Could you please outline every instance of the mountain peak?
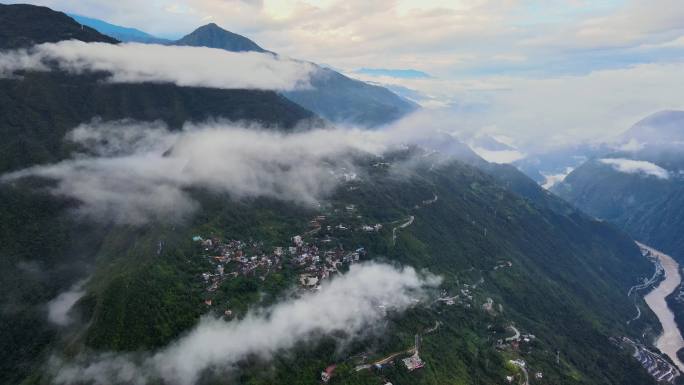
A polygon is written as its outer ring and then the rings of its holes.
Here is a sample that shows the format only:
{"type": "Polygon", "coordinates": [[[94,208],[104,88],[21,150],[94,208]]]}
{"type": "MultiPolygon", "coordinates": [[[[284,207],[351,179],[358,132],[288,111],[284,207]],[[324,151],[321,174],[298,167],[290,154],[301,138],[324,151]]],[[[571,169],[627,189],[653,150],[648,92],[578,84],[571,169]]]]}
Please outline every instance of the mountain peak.
{"type": "Polygon", "coordinates": [[[241,35],[226,30],[212,22],[198,28],[174,43],[176,45],[180,45],[204,47],[216,48],[236,52],[244,52],[248,51],[263,52],[268,52],[251,40],[241,35]]]}

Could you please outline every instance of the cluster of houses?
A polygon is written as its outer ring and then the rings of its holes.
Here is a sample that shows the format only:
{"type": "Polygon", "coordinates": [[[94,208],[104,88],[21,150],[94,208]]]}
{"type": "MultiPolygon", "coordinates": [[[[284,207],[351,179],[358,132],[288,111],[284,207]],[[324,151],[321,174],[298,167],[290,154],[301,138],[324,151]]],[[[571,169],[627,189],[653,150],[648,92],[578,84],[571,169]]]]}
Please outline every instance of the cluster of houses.
{"type": "MultiPolygon", "coordinates": [[[[635,349],[633,355],[655,380],[660,383],[675,384],[677,379],[681,374],[677,367],[661,355],[650,350],[638,343],[626,337],[622,337],[622,343],[627,346],[630,346],[635,349]]],[[[613,342],[620,345],[618,341],[613,342]]]]}
{"type": "Polygon", "coordinates": [[[471,308],[473,299],[473,296],[471,286],[465,283],[457,295],[450,296],[446,290],[443,290],[440,296],[436,301],[444,304],[448,306],[458,305],[462,305],[466,308],[471,308]]]}
{"type": "Polygon", "coordinates": [[[289,247],[288,253],[291,257],[291,262],[302,271],[299,277],[299,283],[302,288],[309,289],[316,289],[322,281],[338,273],[341,267],[350,265],[358,262],[366,253],[364,248],[358,248],[353,251],[345,250],[341,245],[324,251],[315,243],[305,243],[302,237],[298,235],[292,238],[292,246],[289,247]]]}
{"type": "Polygon", "coordinates": [[[274,269],[281,269],[284,253],[280,246],[267,253],[262,242],[247,242],[236,240],[223,241],[217,238],[204,239],[200,236],[194,236],[193,240],[200,243],[205,252],[206,256],[214,267],[214,271],[209,271],[202,273],[202,277],[207,286],[207,292],[214,292],[224,280],[241,275],[259,274],[260,279],[265,280],[267,275],[274,269]]]}
{"type": "MultiPolygon", "coordinates": [[[[322,281],[339,272],[341,268],[358,262],[367,253],[363,247],[352,250],[345,250],[342,245],[324,247],[332,242],[328,236],[321,239],[316,238],[311,242],[305,242],[304,236],[300,235],[292,236],[290,246],[278,246],[266,251],[263,242],[234,240],[224,241],[218,238],[204,238],[198,235],[193,237],[193,241],[198,242],[204,250],[206,256],[213,266],[213,271],[202,272],[202,278],[206,284],[208,292],[216,291],[223,281],[232,277],[255,275],[265,281],[271,271],[282,269],[286,262],[300,271],[298,282],[303,289],[317,289],[322,281]]],[[[326,216],[317,216],[309,222],[313,230],[304,235],[320,230],[326,216]]],[[[364,231],[375,232],[381,230],[382,224],[371,225],[365,225],[360,229],[364,231]]],[[[355,210],[355,207],[347,207],[347,210],[355,210]]],[[[339,225],[343,229],[347,229],[343,225],[339,225]]]]}

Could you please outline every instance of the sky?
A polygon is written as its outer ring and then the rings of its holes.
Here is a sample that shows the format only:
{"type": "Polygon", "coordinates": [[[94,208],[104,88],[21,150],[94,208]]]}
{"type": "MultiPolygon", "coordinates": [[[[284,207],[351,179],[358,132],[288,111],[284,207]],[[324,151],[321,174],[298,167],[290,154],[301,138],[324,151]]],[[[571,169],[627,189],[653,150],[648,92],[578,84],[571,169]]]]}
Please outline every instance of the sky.
{"type": "Polygon", "coordinates": [[[324,64],[361,79],[380,83],[404,92],[425,107],[453,111],[460,124],[471,125],[487,132],[512,138],[516,144],[529,150],[574,142],[604,140],[618,134],[643,117],[660,110],[684,108],[684,8],[679,0],[542,0],[379,0],[370,2],[366,0],[281,1],[275,0],[164,0],[145,1],[123,0],[115,2],[100,0],[40,0],[28,2],[140,29],[162,37],[177,38],[210,21],[252,39],[265,48],[287,56],[324,64]],[[414,70],[428,75],[419,77],[393,76],[391,71],[357,72],[363,68],[414,70]]]}

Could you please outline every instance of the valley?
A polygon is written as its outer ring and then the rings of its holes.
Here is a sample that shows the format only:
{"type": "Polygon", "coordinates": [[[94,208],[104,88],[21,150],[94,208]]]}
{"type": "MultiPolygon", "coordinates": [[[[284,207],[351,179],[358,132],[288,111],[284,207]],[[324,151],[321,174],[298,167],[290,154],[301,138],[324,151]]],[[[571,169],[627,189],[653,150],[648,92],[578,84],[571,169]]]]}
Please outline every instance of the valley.
{"type": "Polygon", "coordinates": [[[643,244],[639,244],[640,248],[657,259],[664,271],[664,280],[656,287],[644,297],[645,301],[658,318],[663,330],[662,334],[656,340],[655,345],[658,349],[669,357],[676,364],[680,371],[684,371],[684,365],[678,357],[677,352],[684,347],[684,340],[676,322],[674,314],[666,302],[666,298],[678,288],[681,282],[681,278],[679,265],[672,257],[643,244]]]}
{"type": "MultiPolygon", "coordinates": [[[[377,42],[352,29],[329,41],[332,56],[314,48],[352,23],[340,18],[301,51],[291,40],[287,24],[300,19],[295,35],[317,29],[317,5],[306,3],[271,26],[269,35],[252,28],[273,15],[257,10],[268,1],[236,7],[229,1],[198,20],[200,1],[187,10],[169,7],[148,25],[158,27],[165,17],[187,18],[174,27],[184,35],[160,37],[136,28],[122,27],[78,12],[80,5],[73,3],[67,13],[29,4],[0,4],[0,160],[0,381],[4,385],[501,385],[682,385],[684,343],[676,323],[684,313],[684,291],[676,255],[670,256],[633,240],[656,213],[669,212],[677,224],[676,201],[659,200],[680,178],[674,165],[655,165],[617,153],[606,159],[572,159],[576,170],[549,192],[512,165],[477,155],[527,157],[514,138],[494,133],[504,125],[473,118],[478,114],[495,117],[498,110],[483,105],[498,99],[493,93],[510,93],[504,76],[491,83],[465,82],[462,101],[439,101],[440,90],[422,96],[409,88],[351,76],[358,74],[352,67],[332,67],[377,42]],[[254,40],[223,28],[220,15],[251,11],[248,24],[223,25],[254,33],[254,40]],[[596,173],[607,178],[611,193],[596,193],[596,173]],[[638,200],[641,218],[623,211],[638,200]],[[355,41],[351,49],[340,49],[347,38],[355,41]],[[610,211],[613,216],[600,215],[591,208],[610,211]],[[633,182],[642,188],[619,191],[633,182]],[[265,49],[268,45],[282,49],[282,54],[265,49]]],[[[440,76],[414,70],[370,69],[368,74],[424,74],[412,81],[441,84],[440,76]]],[[[516,163],[539,173],[544,157],[516,163]]],[[[352,18],[353,3],[328,13],[352,18]]],[[[555,141],[551,125],[535,142],[555,141]]],[[[451,12],[424,12],[436,21],[451,12]]],[[[400,63],[426,64],[407,55],[400,63]]],[[[413,26],[434,38],[425,24],[413,26]]],[[[364,12],[386,7],[382,5],[362,7],[364,12]]],[[[124,9],[110,13],[126,20],[124,9]]]]}

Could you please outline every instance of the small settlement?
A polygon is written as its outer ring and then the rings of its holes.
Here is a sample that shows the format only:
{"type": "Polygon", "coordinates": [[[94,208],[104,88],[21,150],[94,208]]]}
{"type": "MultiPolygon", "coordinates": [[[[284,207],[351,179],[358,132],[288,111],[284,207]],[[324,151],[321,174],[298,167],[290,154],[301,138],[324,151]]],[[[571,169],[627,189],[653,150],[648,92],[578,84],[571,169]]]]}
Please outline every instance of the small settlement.
{"type": "Polygon", "coordinates": [[[668,360],[660,354],[650,350],[641,344],[627,337],[622,337],[622,340],[610,339],[614,344],[624,349],[634,349],[633,357],[638,360],[640,364],[644,367],[653,378],[660,383],[669,384],[675,384],[677,379],[681,374],[680,370],[668,360]]]}
{"type": "MultiPolygon", "coordinates": [[[[310,220],[310,230],[304,234],[292,236],[289,244],[272,247],[266,247],[262,241],[232,239],[226,240],[216,237],[193,236],[193,241],[201,245],[204,256],[213,268],[200,274],[206,286],[207,295],[205,301],[206,306],[212,306],[212,295],[226,280],[240,276],[254,276],[265,282],[273,271],[282,270],[285,264],[298,273],[297,283],[302,290],[317,290],[323,281],[340,272],[340,270],[358,262],[366,256],[366,250],[362,246],[347,251],[341,243],[334,242],[328,237],[314,237],[310,236],[321,230],[326,223],[326,216],[320,215],[310,220]]],[[[381,224],[370,225],[362,224],[356,230],[366,232],[377,232],[383,228],[381,224]]],[[[335,231],[349,230],[346,226],[340,224],[335,227],[335,231]]],[[[354,207],[350,205],[345,210],[354,211],[354,207]]],[[[333,230],[332,225],[326,225],[329,231],[333,230]]],[[[233,314],[228,310],[226,314],[233,314]]]]}

